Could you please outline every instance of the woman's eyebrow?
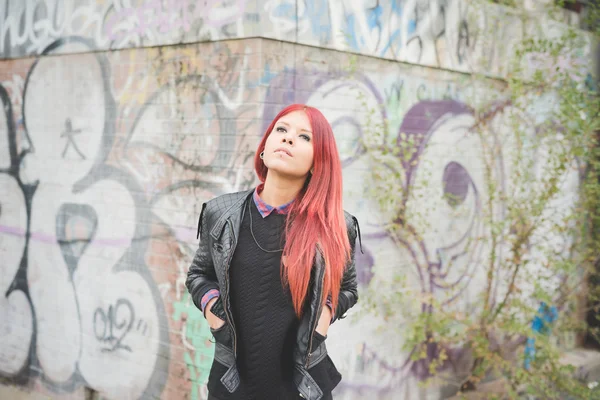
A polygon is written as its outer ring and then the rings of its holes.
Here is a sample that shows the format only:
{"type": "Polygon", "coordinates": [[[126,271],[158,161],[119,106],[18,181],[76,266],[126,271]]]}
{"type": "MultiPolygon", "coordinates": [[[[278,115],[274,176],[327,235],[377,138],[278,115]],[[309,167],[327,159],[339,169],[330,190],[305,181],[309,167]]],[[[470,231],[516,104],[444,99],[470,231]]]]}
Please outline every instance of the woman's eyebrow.
{"type": "MultiPolygon", "coordinates": [[[[282,120],[279,121],[277,122],[285,125],[288,127],[290,127],[290,124],[284,121],[280,121],[282,120]]],[[[312,134],[313,132],[309,130],[305,129],[301,129],[301,131],[307,132],[312,134]]]]}

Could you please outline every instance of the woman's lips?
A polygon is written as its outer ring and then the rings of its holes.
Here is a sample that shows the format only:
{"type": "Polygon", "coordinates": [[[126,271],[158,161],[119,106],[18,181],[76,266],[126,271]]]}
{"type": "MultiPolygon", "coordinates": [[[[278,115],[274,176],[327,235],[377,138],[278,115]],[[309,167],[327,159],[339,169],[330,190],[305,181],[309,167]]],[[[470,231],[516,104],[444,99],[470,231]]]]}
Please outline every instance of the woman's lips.
{"type": "Polygon", "coordinates": [[[274,151],[276,153],[280,152],[283,153],[284,153],[290,157],[292,157],[292,155],[287,149],[281,148],[279,148],[274,151]]]}

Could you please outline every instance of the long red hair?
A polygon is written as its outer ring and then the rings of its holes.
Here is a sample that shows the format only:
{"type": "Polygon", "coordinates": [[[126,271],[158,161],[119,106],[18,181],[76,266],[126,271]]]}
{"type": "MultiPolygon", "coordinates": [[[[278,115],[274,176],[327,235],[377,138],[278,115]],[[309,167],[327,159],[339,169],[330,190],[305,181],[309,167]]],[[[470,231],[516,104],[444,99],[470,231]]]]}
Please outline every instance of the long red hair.
{"type": "Polygon", "coordinates": [[[330,294],[334,311],[336,309],[341,282],[345,266],[350,256],[350,247],[342,204],[342,173],[341,164],[331,125],[318,109],[301,104],[293,104],[280,111],[270,124],[256,151],[254,163],[258,179],[264,184],[268,170],[260,156],[264,150],[266,141],[278,120],[287,114],[296,111],[304,111],[309,119],[313,133],[313,170],[289,210],[285,231],[286,241],[284,247],[282,261],[282,274],[283,282],[289,285],[295,311],[297,316],[301,316],[304,303],[306,299],[312,268],[318,247],[324,259],[325,269],[322,304],[330,294]]]}

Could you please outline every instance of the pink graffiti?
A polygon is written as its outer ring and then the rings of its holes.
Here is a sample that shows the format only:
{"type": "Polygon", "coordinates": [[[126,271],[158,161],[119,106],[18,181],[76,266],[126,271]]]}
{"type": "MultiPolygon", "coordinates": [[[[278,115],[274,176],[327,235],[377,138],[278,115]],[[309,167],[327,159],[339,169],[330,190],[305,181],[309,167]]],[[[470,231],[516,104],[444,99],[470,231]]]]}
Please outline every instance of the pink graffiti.
{"type": "Polygon", "coordinates": [[[136,7],[129,7],[120,9],[110,16],[104,27],[105,34],[112,40],[119,40],[130,34],[146,35],[149,30],[156,29],[158,33],[164,34],[176,31],[188,32],[191,28],[193,21],[202,20],[205,25],[215,29],[240,19],[244,12],[247,0],[238,0],[233,6],[222,7],[222,0],[206,0],[202,1],[188,0],[153,0],[136,7]]]}

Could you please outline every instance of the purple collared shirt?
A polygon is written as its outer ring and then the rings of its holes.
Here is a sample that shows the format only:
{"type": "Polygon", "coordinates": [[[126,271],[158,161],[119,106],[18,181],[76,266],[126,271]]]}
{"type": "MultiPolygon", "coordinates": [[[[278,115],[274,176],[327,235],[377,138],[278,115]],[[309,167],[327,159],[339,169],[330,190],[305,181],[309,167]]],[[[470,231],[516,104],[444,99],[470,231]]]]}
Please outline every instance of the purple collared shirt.
{"type": "Polygon", "coordinates": [[[277,214],[287,214],[291,205],[295,201],[293,200],[285,204],[278,207],[274,207],[266,203],[260,198],[259,194],[259,190],[260,186],[254,190],[253,195],[253,199],[256,206],[259,212],[262,216],[264,218],[271,214],[273,211],[277,214]]]}

